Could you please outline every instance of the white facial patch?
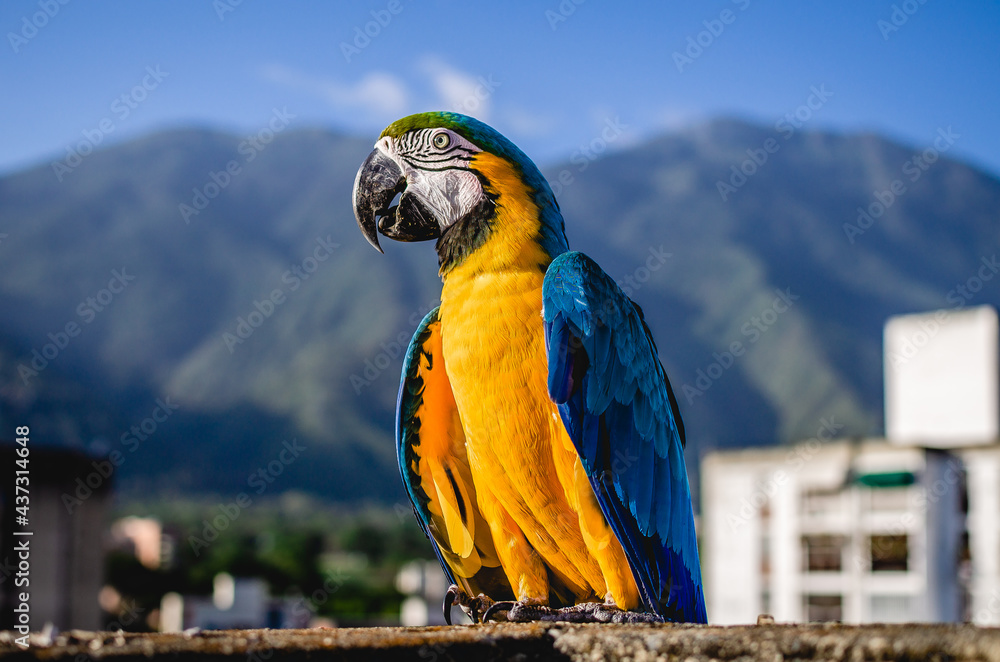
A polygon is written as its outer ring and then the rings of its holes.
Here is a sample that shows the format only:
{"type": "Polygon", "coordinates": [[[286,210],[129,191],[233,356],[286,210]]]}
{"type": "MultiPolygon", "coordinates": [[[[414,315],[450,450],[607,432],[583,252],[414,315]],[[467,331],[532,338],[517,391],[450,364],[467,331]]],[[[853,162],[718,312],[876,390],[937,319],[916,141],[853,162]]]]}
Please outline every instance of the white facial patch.
{"type": "Polygon", "coordinates": [[[472,173],[466,170],[425,171],[414,169],[412,174],[403,169],[409,183],[407,190],[417,196],[429,210],[433,212],[443,230],[458,221],[475,207],[484,195],[479,179],[472,173]]]}
{"type": "Polygon", "coordinates": [[[395,140],[385,136],[376,143],[376,147],[394,159],[401,169],[407,182],[407,193],[415,195],[434,215],[443,231],[474,209],[485,197],[480,180],[468,168],[469,158],[482,150],[451,130],[436,128],[410,132],[395,140]],[[439,144],[445,141],[441,134],[447,136],[447,146],[435,146],[435,137],[439,144]]]}

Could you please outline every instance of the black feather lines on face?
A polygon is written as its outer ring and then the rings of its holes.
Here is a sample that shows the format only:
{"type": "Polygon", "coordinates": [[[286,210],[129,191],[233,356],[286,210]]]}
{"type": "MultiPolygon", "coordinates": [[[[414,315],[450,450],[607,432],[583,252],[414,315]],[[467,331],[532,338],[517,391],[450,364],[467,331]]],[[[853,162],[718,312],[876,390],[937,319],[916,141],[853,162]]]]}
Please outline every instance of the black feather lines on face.
{"type": "Polygon", "coordinates": [[[433,146],[433,131],[425,131],[407,133],[399,139],[400,156],[414,168],[426,171],[441,171],[455,169],[465,169],[467,164],[474,156],[475,152],[455,142],[443,149],[433,146]],[[438,164],[450,164],[438,167],[434,167],[438,164]],[[460,163],[454,165],[455,160],[460,163]]]}

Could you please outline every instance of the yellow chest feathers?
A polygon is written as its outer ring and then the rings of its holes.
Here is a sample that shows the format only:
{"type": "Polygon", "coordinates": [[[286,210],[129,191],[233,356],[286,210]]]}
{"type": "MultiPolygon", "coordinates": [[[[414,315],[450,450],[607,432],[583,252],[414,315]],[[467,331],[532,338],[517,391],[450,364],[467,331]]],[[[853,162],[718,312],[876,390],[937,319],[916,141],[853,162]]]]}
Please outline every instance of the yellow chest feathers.
{"type": "Polygon", "coordinates": [[[498,390],[527,388],[526,397],[543,397],[545,368],[544,334],[541,315],[544,272],[551,259],[538,243],[540,224],[537,207],[509,162],[493,155],[480,153],[471,164],[485,175],[490,184],[488,191],[496,199],[496,213],[490,234],[485,242],[445,275],[442,293],[442,349],[457,401],[469,404],[498,390]]]}

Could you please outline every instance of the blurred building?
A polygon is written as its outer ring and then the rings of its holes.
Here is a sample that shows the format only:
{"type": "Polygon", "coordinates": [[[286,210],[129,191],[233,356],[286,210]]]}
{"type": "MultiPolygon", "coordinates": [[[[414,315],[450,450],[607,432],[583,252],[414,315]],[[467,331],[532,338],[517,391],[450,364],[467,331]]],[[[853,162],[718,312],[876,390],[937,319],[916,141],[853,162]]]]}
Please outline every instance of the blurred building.
{"type": "Polygon", "coordinates": [[[227,573],[220,573],[214,577],[212,597],[182,596],[176,593],[168,593],[162,598],[159,616],[159,630],[166,632],[182,631],[190,628],[211,629],[307,628],[313,613],[304,598],[271,598],[266,580],[258,578],[235,578],[227,573]]]}
{"type": "Polygon", "coordinates": [[[886,439],[830,441],[818,437],[790,447],[714,453],[706,457],[702,469],[703,564],[710,621],[722,624],[753,622],[759,613],[771,613],[780,621],[902,622],[971,620],[980,624],[1000,625],[1000,377],[997,314],[990,306],[960,311],[945,311],[891,318],[885,328],[886,439]]]}
{"type": "Polygon", "coordinates": [[[822,443],[814,439],[796,447],[712,454],[703,465],[704,561],[710,622],[724,624],[753,622],[759,613],[771,613],[780,621],[901,622],[910,621],[957,621],[962,615],[958,566],[963,527],[962,497],[963,469],[960,459],[948,452],[890,445],[882,440],[822,443]]]}
{"type": "Polygon", "coordinates": [[[111,549],[118,549],[132,554],[146,567],[153,570],[172,567],[175,545],[175,537],[163,531],[162,523],[158,519],[144,517],[128,516],[112,522],[110,545],[111,549]]]}
{"type": "MultiPolygon", "coordinates": [[[[400,625],[408,626],[444,625],[445,621],[441,607],[449,584],[438,561],[415,560],[404,565],[396,575],[396,587],[399,592],[407,596],[402,603],[400,609],[400,625]]],[[[467,618],[459,607],[455,607],[452,613],[452,623],[468,622],[467,618]]]]}
{"type": "Polygon", "coordinates": [[[23,591],[29,592],[31,628],[37,631],[49,623],[60,629],[98,629],[102,625],[98,598],[103,582],[103,539],[110,503],[113,468],[109,462],[67,449],[29,446],[29,505],[27,526],[16,523],[14,473],[17,456],[13,442],[0,444],[0,466],[5,473],[0,482],[0,629],[11,630],[16,596],[23,591]],[[13,549],[22,540],[30,541],[27,574],[19,578],[19,553],[13,549]],[[30,536],[13,536],[13,531],[32,531],[30,536]],[[27,577],[28,585],[16,586],[17,580],[27,577]]]}

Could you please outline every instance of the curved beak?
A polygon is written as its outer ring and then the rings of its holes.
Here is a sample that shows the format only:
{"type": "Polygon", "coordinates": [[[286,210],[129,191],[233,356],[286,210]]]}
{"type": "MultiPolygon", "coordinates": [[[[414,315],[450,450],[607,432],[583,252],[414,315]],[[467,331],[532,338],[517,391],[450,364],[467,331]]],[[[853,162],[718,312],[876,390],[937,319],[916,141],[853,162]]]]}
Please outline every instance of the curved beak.
{"type": "Polygon", "coordinates": [[[368,241],[381,253],[383,252],[378,241],[376,219],[388,215],[390,202],[405,188],[406,182],[401,170],[394,160],[376,148],[369,155],[363,163],[356,176],[353,192],[353,208],[359,226],[368,241]]]}
{"type": "Polygon", "coordinates": [[[400,241],[415,242],[441,237],[441,228],[433,213],[411,192],[406,191],[407,181],[397,163],[377,147],[368,156],[357,173],[353,193],[354,212],[359,226],[367,239],[379,252],[383,252],[378,241],[378,234],[400,241]],[[397,205],[390,206],[397,194],[402,194],[397,205]]]}

